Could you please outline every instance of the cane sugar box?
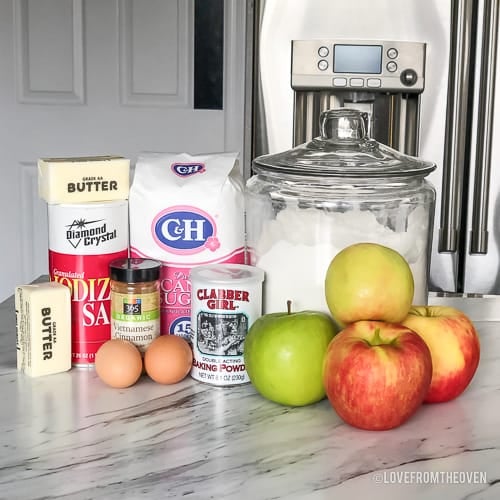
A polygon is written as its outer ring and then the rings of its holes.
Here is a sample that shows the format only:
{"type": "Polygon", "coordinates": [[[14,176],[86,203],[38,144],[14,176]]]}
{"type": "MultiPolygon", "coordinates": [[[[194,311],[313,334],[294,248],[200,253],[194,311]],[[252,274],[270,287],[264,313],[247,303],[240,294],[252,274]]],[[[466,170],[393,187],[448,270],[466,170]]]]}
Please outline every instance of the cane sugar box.
{"type": "Polygon", "coordinates": [[[160,277],[160,300],[161,334],[175,334],[183,337],[187,340],[191,340],[191,285],[189,277],[190,271],[194,266],[222,263],[245,263],[244,236],[244,185],[236,153],[229,153],[198,155],[159,153],[148,153],[140,156],[137,161],[129,198],[130,208],[130,243],[131,257],[150,258],[162,261],[160,277]]]}

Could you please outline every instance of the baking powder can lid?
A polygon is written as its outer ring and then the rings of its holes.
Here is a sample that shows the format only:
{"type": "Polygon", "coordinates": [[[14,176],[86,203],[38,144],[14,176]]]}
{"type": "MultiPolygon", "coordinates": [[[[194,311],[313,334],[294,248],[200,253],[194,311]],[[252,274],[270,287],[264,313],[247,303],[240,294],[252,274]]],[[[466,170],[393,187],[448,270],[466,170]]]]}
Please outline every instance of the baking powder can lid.
{"type": "Polygon", "coordinates": [[[216,285],[226,285],[224,284],[241,285],[246,283],[263,282],[264,278],[264,271],[258,267],[242,264],[228,264],[199,265],[193,268],[190,273],[190,277],[191,281],[206,281],[216,285]]]}

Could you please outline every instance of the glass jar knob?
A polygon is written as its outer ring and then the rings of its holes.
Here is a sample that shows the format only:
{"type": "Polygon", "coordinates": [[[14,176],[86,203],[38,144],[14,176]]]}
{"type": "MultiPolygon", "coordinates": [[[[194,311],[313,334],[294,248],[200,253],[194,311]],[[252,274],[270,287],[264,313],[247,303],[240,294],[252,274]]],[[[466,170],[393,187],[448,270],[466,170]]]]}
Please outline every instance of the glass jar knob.
{"type": "Polygon", "coordinates": [[[347,144],[358,143],[367,137],[368,114],[358,110],[342,108],[344,109],[337,109],[324,111],[320,116],[320,130],[322,139],[335,144],[347,144]]]}

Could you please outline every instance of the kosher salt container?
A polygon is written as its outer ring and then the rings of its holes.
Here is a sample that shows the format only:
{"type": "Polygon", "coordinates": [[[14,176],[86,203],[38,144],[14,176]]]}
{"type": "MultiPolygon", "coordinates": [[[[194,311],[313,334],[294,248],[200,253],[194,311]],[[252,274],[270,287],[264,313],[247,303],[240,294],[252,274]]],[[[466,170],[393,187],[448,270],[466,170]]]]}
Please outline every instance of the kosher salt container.
{"type": "Polygon", "coordinates": [[[259,268],[242,264],[214,264],[194,267],[190,272],[191,290],[191,316],[193,363],[190,375],[196,380],[219,386],[239,385],[250,381],[246,372],[243,357],[244,341],[249,328],[262,313],[262,283],[264,279],[264,272],[259,268]]]}
{"type": "Polygon", "coordinates": [[[367,113],[344,108],[326,111],[320,117],[321,136],[285,152],[257,157],[253,163],[254,175],[248,180],[246,188],[247,248],[251,264],[265,270],[263,313],[281,312],[288,299],[293,301],[295,310],[313,309],[328,312],[324,289],[324,281],[329,264],[336,254],[349,245],[361,242],[371,242],[384,245],[398,251],[409,263],[414,279],[414,293],[413,304],[427,305],[429,265],[435,198],[435,190],[425,177],[436,168],[435,164],[403,154],[366,136],[367,113]]]}

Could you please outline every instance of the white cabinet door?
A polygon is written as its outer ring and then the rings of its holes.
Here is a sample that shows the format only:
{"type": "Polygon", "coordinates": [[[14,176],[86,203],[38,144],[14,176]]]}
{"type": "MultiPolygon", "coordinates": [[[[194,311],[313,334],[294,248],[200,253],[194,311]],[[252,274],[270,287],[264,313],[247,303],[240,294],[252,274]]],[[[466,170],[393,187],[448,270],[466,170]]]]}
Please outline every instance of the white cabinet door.
{"type": "Polygon", "coordinates": [[[47,228],[46,205],[37,196],[36,160],[40,157],[116,154],[131,158],[133,164],[140,151],[181,151],[193,153],[243,150],[243,93],[245,4],[238,0],[225,0],[223,110],[193,110],[194,0],[0,0],[0,194],[2,258],[0,264],[0,301],[12,294],[16,284],[26,283],[41,274],[47,274],[47,228]]]}

